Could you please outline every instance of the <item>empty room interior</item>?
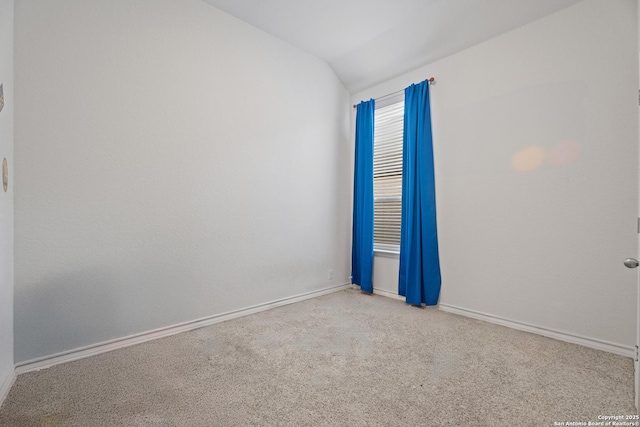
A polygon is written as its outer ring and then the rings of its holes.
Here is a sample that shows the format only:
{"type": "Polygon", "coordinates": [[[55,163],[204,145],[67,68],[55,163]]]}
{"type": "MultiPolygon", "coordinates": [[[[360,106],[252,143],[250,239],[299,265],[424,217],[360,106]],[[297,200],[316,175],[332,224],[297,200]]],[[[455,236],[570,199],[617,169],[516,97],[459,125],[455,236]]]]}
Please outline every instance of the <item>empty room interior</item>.
{"type": "Polygon", "coordinates": [[[241,0],[0,0],[0,159],[3,163],[3,187],[0,191],[0,426],[243,426],[254,425],[481,426],[640,425],[637,408],[638,289],[639,177],[639,44],[637,0],[241,0]]]}

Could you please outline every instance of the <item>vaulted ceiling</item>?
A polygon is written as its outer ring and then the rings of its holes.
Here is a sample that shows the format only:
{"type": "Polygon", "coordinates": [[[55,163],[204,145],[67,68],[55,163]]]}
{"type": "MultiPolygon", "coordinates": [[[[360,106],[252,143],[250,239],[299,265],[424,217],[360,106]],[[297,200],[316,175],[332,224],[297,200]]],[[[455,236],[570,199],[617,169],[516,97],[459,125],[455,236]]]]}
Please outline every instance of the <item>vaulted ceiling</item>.
{"type": "Polygon", "coordinates": [[[558,11],[582,0],[203,0],[214,6],[254,26],[310,53],[325,61],[331,66],[348,90],[353,93],[421,66],[435,61],[558,11]]]}

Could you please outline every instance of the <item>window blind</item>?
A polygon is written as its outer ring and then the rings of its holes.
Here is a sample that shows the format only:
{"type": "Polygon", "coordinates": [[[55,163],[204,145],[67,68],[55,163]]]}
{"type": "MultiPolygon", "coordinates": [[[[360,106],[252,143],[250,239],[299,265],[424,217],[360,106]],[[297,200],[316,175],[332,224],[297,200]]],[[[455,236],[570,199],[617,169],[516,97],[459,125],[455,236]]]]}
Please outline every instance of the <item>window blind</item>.
{"type": "Polygon", "coordinates": [[[402,179],[403,131],[404,111],[404,100],[392,104],[376,108],[374,118],[375,122],[374,131],[374,244],[376,249],[398,251],[400,242],[402,179]]]}

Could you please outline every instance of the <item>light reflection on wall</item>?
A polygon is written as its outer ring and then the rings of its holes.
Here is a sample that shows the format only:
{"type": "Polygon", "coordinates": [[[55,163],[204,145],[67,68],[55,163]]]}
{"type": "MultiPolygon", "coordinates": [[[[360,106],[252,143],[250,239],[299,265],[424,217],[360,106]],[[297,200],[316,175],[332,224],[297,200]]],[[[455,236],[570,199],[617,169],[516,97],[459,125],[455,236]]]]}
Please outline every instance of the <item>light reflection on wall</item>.
{"type": "Polygon", "coordinates": [[[587,83],[581,81],[534,82],[529,86],[512,90],[472,103],[457,105],[441,112],[434,108],[434,146],[439,174],[451,176],[471,176],[525,174],[564,169],[578,166],[581,160],[585,162],[588,149],[585,145],[586,119],[586,108],[585,97],[590,92],[587,83]]]}
{"type": "Polygon", "coordinates": [[[512,158],[511,163],[513,169],[520,172],[531,172],[541,167],[547,160],[550,165],[557,167],[562,167],[567,166],[577,160],[582,150],[580,143],[574,140],[564,140],[549,149],[535,145],[525,147],[516,152],[512,158]]]}
{"type": "Polygon", "coordinates": [[[582,150],[582,146],[578,141],[572,140],[566,140],[560,142],[549,151],[549,161],[552,166],[565,166],[570,164],[577,160],[582,150]]]}
{"type": "Polygon", "coordinates": [[[540,168],[547,156],[547,152],[543,147],[537,146],[529,146],[522,149],[515,154],[512,159],[512,168],[518,171],[527,172],[540,168]]]}

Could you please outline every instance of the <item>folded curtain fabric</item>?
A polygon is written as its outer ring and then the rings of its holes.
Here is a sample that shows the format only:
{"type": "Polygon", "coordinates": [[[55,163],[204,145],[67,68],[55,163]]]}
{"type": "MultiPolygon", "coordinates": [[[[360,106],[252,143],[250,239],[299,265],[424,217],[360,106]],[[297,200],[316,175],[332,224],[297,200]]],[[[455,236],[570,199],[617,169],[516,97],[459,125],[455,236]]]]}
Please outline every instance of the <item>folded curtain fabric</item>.
{"type": "Polygon", "coordinates": [[[373,186],[373,151],[374,129],[374,117],[375,103],[372,99],[361,103],[357,106],[356,117],[356,131],[354,177],[352,245],[352,283],[359,285],[362,291],[373,293],[372,275],[373,269],[373,237],[374,209],[373,186]]]}
{"type": "Polygon", "coordinates": [[[399,294],[406,297],[406,303],[414,305],[437,305],[441,284],[441,274],[439,261],[436,214],[435,183],[429,90],[429,82],[425,81],[418,84],[413,84],[405,89],[405,104],[403,146],[403,170],[399,285],[399,294]]]}

